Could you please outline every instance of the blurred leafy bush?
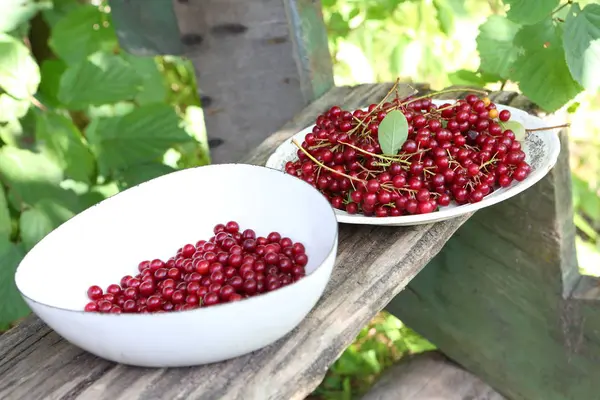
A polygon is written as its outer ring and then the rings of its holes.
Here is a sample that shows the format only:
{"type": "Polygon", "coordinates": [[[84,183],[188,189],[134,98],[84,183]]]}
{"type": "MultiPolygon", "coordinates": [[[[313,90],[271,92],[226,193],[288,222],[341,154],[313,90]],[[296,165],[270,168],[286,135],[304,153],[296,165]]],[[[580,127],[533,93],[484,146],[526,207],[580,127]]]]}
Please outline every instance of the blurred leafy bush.
{"type": "Polygon", "coordinates": [[[192,65],[187,61],[174,57],[135,57],[121,51],[112,25],[109,7],[102,3],[94,5],[74,0],[4,0],[0,6],[0,259],[0,331],[29,312],[13,285],[13,272],[25,253],[50,231],[74,215],[123,189],[176,169],[209,163],[209,158],[192,65]]]}

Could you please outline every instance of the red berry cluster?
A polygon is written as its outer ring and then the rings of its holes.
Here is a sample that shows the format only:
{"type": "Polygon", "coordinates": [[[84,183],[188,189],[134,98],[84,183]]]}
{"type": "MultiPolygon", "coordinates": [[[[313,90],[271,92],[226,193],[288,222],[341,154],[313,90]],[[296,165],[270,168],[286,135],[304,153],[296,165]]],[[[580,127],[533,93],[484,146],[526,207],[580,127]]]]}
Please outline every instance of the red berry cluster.
{"type": "Polygon", "coordinates": [[[143,261],[138,266],[139,273],[133,277],[129,275],[123,277],[119,284],[112,284],[108,286],[105,293],[99,286],[92,286],[86,291],[90,301],[85,307],[85,311],[105,313],[143,313],[176,311],[192,309],[241,300],[245,298],[276,290],[304,277],[308,258],[303,244],[282,236],[277,232],[272,232],[266,237],[256,237],[255,231],[248,229],[240,232],[238,223],[231,221],[224,225],[220,223],[214,227],[214,236],[207,241],[201,240],[194,245],[187,244],[178,250],[176,255],[165,262],[161,260],[143,261]]]}
{"type": "Polygon", "coordinates": [[[512,114],[507,110],[499,111],[489,98],[471,94],[453,104],[447,103],[438,107],[428,98],[399,99],[370,105],[367,110],[346,111],[336,106],[318,117],[311,133],[307,134],[297,154],[299,160],[285,164],[286,172],[301,178],[321,191],[336,209],[344,210],[350,214],[362,213],[367,216],[382,217],[432,213],[440,206],[447,206],[453,201],[460,205],[479,202],[498,187],[508,187],[514,180],[522,181],[530,174],[531,168],[525,161],[525,154],[511,129],[503,129],[503,123],[510,120],[512,114]],[[380,124],[391,110],[401,110],[408,123],[408,136],[397,155],[383,155],[378,137],[380,124]]]}

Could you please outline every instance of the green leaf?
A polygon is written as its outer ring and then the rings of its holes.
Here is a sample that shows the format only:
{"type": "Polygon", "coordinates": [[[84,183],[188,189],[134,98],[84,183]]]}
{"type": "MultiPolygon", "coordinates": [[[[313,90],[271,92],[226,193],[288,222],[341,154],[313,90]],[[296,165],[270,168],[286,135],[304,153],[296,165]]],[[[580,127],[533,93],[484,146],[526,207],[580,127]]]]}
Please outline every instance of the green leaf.
{"type": "Polygon", "coordinates": [[[81,205],[81,209],[82,211],[98,203],[103,200],[112,196],[119,193],[120,189],[116,182],[111,182],[104,185],[94,186],[86,193],[79,196],[79,201],[81,205]]]}
{"type": "Polygon", "coordinates": [[[38,66],[25,45],[13,37],[5,34],[0,33],[0,87],[14,98],[19,99],[28,99],[36,93],[40,80],[40,72],[38,66]]]}
{"type": "Polygon", "coordinates": [[[87,56],[100,51],[112,52],[118,45],[117,38],[109,14],[100,11],[98,7],[91,5],[80,5],[72,10],[65,16],[56,23],[52,30],[51,36],[49,40],[49,45],[58,56],[69,64],[80,62],[84,60],[87,56]]]}
{"type": "Polygon", "coordinates": [[[504,3],[510,6],[507,16],[510,20],[520,24],[529,25],[535,24],[539,22],[550,15],[554,8],[558,6],[560,0],[504,0],[504,3]]]}
{"type": "Polygon", "coordinates": [[[63,177],[61,169],[44,155],[34,153],[30,151],[18,149],[10,146],[5,146],[0,149],[0,173],[11,182],[20,185],[35,181],[46,182],[57,185],[62,181],[63,177]]]}
{"type": "Polygon", "coordinates": [[[454,28],[454,12],[447,0],[434,0],[433,4],[435,8],[438,22],[440,29],[444,34],[449,35],[453,34],[454,28]]]}
{"type": "Polygon", "coordinates": [[[389,67],[391,73],[397,76],[401,76],[404,70],[403,66],[404,58],[404,54],[406,49],[410,42],[407,37],[402,36],[398,38],[397,42],[392,50],[390,56],[390,60],[389,67]]]}
{"type": "Polygon", "coordinates": [[[31,103],[27,100],[18,100],[14,98],[7,94],[3,93],[4,94],[0,94],[0,123],[9,121],[23,117],[27,112],[29,108],[31,103]]]}
{"type": "Polygon", "coordinates": [[[510,121],[500,123],[504,130],[511,130],[513,131],[515,135],[515,139],[521,142],[525,140],[526,136],[526,128],[519,122],[515,120],[508,120],[510,121]]]}
{"type": "Polygon", "coordinates": [[[519,29],[519,25],[503,17],[494,15],[488,18],[486,22],[479,27],[479,33],[476,40],[477,44],[477,48],[480,55],[480,69],[485,72],[501,76],[503,79],[509,76],[509,69],[518,56],[518,48],[513,45],[513,40],[519,29]]]}
{"type": "Polygon", "coordinates": [[[124,57],[132,66],[140,76],[142,80],[140,93],[137,94],[136,99],[137,103],[141,105],[158,102],[164,102],[167,95],[167,90],[161,73],[158,68],[158,65],[155,59],[150,57],[142,57],[125,54],[124,57]]]}
{"type": "Polygon", "coordinates": [[[333,12],[328,22],[328,28],[331,33],[335,35],[344,37],[349,33],[350,29],[348,23],[344,18],[339,12],[333,12]]]}
{"type": "Polygon", "coordinates": [[[90,183],[95,169],[95,161],[92,154],[84,142],[80,131],[69,118],[52,112],[37,113],[37,122],[36,137],[45,154],[65,171],[66,176],[75,180],[87,183],[90,183]]]}
{"type": "Polygon", "coordinates": [[[87,130],[86,135],[98,160],[101,171],[113,171],[125,169],[134,165],[152,161],[163,155],[166,150],[175,144],[188,142],[192,140],[180,126],[180,120],[172,107],[165,104],[151,104],[140,107],[124,117],[101,118],[92,120],[87,130]]]}
{"type": "Polygon", "coordinates": [[[569,69],[574,79],[578,82],[586,89],[593,92],[600,89],[600,4],[588,4],[582,11],[579,5],[576,3],[571,6],[566,19],[563,41],[566,59],[569,69]]]}
{"type": "Polygon", "coordinates": [[[581,103],[579,102],[574,102],[567,108],[567,112],[571,114],[576,113],[578,109],[581,105],[581,103]]]}
{"type": "Polygon", "coordinates": [[[33,109],[30,107],[26,114],[20,119],[13,118],[5,123],[0,123],[0,138],[6,145],[22,148],[26,148],[30,149],[34,147],[35,138],[34,134],[35,128],[35,119],[33,109]]]}
{"type": "Polygon", "coordinates": [[[12,225],[9,207],[8,203],[3,186],[0,183],[0,241],[2,241],[10,238],[12,231],[12,225]]]}
{"type": "Polygon", "coordinates": [[[515,44],[520,50],[520,55],[511,68],[511,80],[518,82],[521,90],[525,96],[548,112],[553,112],[565,105],[584,89],[579,84],[573,80],[565,60],[561,31],[550,19],[538,24],[523,27],[515,37],[515,44]]]}
{"type": "Polygon", "coordinates": [[[96,106],[90,106],[87,111],[88,116],[92,119],[98,118],[111,117],[117,117],[125,115],[131,112],[136,108],[134,103],[130,102],[119,102],[112,104],[107,104],[96,106]]]}
{"type": "Polygon", "coordinates": [[[29,21],[38,11],[52,8],[52,1],[20,0],[2,0],[2,11],[0,14],[0,32],[10,32],[16,30],[20,25],[29,21]]]}
{"type": "Polygon", "coordinates": [[[27,251],[32,248],[49,233],[63,223],[75,215],[74,213],[63,205],[51,199],[44,199],[37,203],[31,208],[24,211],[21,215],[19,225],[22,241],[27,251]]]}
{"type": "Polygon", "coordinates": [[[96,53],[83,62],[69,66],[61,78],[58,97],[61,102],[70,108],[81,109],[91,105],[98,105],[117,102],[131,99],[137,95],[142,81],[140,76],[132,66],[120,56],[104,53],[96,53]]]}
{"type": "Polygon", "coordinates": [[[388,155],[396,155],[408,137],[408,123],[403,113],[398,110],[391,110],[381,122],[379,126],[379,131],[378,138],[383,154],[388,155]]]}
{"type": "Polygon", "coordinates": [[[39,154],[9,146],[5,146],[0,149],[0,174],[11,189],[9,193],[14,206],[17,210],[45,199],[52,199],[67,208],[74,211],[80,210],[75,192],[63,189],[59,185],[63,178],[62,170],[43,154],[39,154]]]}
{"type": "Polygon", "coordinates": [[[175,171],[175,169],[160,163],[147,163],[133,166],[125,170],[120,173],[120,185],[121,189],[126,189],[158,177],[175,171]]]}
{"type": "Polygon", "coordinates": [[[28,315],[30,311],[18,291],[15,284],[14,277],[15,272],[25,253],[22,245],[12,243],[6,239],[0,239],[0,269],[0,297],[3,301],[0,301],[0,331],[7,330],[13,322],[28,315]]]}
{"type": "Polygon", "coordinates": [[[55,59],[44,60],[41,66],[41,81],[38,92],[38,95],[43,103],[48,106],[55,107],[60,106],[60,102],[58,99],[58,94],[60,85],[60,81],[63,74],[67,69],[67,66],[62,60],[55,59]]]}
{"type": "Polygon", "coordinates": [[[53,6],[51,9],[43,10],[42,15],[44,19],[50,27],[53,27],[61,20],[70,12],[76,9],[82,7],[78,0],[53,0],[53,6]]]}
{"type": "MultiPolygon", "coordinates": [[[[183,127],[188,134],[199,143],[191,143],[194,147],[189,153],[185,151],[187,148],[182,149],[182,158],[184,162],[184,168],[201,165],[206,165],[211,164],[210,153],[204,120],[204,114],[199,106],[187,106],[183,120],[183,127]]],[[[183,144],[184,147],[192,147],[187,144],[183,144]]]]}
{"type": "Polygon", "coordinates": [[[574,213],[574,221],[576,228],[583,232],[587,236],[593,241],[597,241],[600,237],[600,235],[596,231],[584,217],[579,213],[574,213]]]}
{"type": "Polygon", "coordinates": [[[472,71],[466,70],[459,70],[453,72],[448,75],[448,77],[452,85],[465,85],[478,86],[483,87],[487,82],[477,73],[472,71]]]}

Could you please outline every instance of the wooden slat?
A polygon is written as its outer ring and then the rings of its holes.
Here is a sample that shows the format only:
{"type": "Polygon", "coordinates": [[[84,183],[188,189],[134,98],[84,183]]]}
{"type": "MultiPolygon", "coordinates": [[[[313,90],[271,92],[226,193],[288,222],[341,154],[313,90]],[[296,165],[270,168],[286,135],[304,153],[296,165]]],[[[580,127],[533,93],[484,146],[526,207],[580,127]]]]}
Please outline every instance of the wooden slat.
{"type": "MultiPolygon", "coordinates": [[[[445,248],[387,309],[437,345],[443,352],[480,377],[511,399],[576,400],[599,399],[600,383],[596,373],[600,360],[600,294],[598,279],[579,275],[574,243],[575,233],[571,200],[571,186],[566,132],[561,132],[562,151],[557,164],[547,177],[522,194],[498,205],[479,212],[465,224],[447,244],[445,248]]],[[[527,101],[519,95],[512,103],[527,108],[527,101]]]]}
{"type": "MultiPolygon", "coordinates": [[[[408,283],[442,247],[469,215],[441,223],[404,228],[342,225],[340,229],[339,253],[331,279],[319,303],[297,329],[273,345],[245,356],[225,362],[203,367],[174,369],[142,369],[117,365],[97,358],[66,343],[36,318],[31,318],[0,338],[0,399],[128,399],[241,399],[245,400],[302,399],[318,385],[328,368],[367,322],[404,288],[408,283]]],[[[389,89],[390,84],[335,88],[308,107],[281,130],[266,141],[246,161],[261,165],[277,145],[297,131],[312,123],[317,115],[336,103],[354,109],[379,100],[389,89]]],[[[501,93],[494,96],[497,101],[514,97],[514,94],[501,93]]]]}
{"type": "Polygon", "coordinates": [[[402,360],[388,370],[384,374],[361,400],[505,400],[505,398],[496,392],[488,385],[480,379],[457,365],[438,352],[427,352],[402,360]]]}
{"type": "Polygon", "coordinates": [[[237,161],[247,154],[248,149],[254,148],[312,101],[327,92],[333,85],[333,74],[325,27],[322,17],[320,0],[265,0],[259,1],[237,0],[173,0],[185,52],[194,64],[204,110],[208,136],[212,143],[222,143],[212,148],[211,157],[215,163],[237,161]]]}

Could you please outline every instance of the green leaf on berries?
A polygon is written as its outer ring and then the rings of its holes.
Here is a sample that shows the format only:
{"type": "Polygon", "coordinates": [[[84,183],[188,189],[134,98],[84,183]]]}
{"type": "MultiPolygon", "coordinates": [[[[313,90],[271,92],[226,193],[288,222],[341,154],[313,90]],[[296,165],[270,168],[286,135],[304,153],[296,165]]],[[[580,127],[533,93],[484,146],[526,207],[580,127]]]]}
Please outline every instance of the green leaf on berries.
{"type": "Polygon", "coordinates": [[[564,44],[566,60],[573,78],[586,89],[592,92],[600,89],[600,4],[589,4],[581,10],[580,5],[576,3],[571,6],[565,22],[565,28],[563,40],[564,44]]]}
{"type": "Polygon", "coordinates": [[[507,17],[511,20],[517,23],[527,25],[535,24],[539,22],[550,15],[554,8],[559,5],[560,0],[504,0],[504,3],[510,6],[510,8],[507,13],[507,17]]]}
{"type": "Polygon", "coordinates": [[[71,10],[66,16],[58,20],[53,28],[51,36],[48,43],[53,50],[58,56],[69,64],[83,61],[87,56],[100,51],[112,52],[118,45],[117,38],[109,14],[100,11],[99,7],[91,5],[81,5],[71,10]]]}
{"type": "Polygon", "coordinates": [[[526,130],[524,126],[519,122],[515,120],[508,120],[510,121],[500,123],[503,129],[506,130],[511,130],[514,132],[516,140],[521,141],[525,140],[526,136],[526,130]]]}
{"type": "Polygon", "coordinates": [[[17,99],[28,99],[36,93],[40,80],[40,71],[28,48],[14,37],[0,33],[0,88],[13,97],[17,99]]]}
{"type": "Polygon", "coordinates": [[[480,55],[480,69],[489,74],[494,74],[506,79],[509,75],[509,70],[518,56],[518,47],[514,46],[513,41],[520,27],[519,25],[503,17],[494,15],[488,18],[486,22],[479,27],[479,33],[476,40],[477,44],[477,48],[480,55]]]}
{"type": "Polygon", "coordinates": [[[408,123],[406,118],[402,112],[398,110],[391,110],[380,123],[379,127],[378,136],[379,143],[382,150],[383,154],[392,156],[397,155],[398,152],[402,147],[408,136],[408,123]]]}
{"type": "Polygon", "coordinates": [[[26,253],[21,244],[15,244],[6,239],[0,238],[0,268],[0,297],[2,300],[0,303],[0,332],[8,329],[13,322],[28,315],[30,311],[24,302],[16,287],[14,277],[15,271],[26,253]]]}
{"type": "Polygon", "coordinates": [[[573,79],[565,60],[561,29],[549,19],[537,24],[523,27],[515,37],[515,45],[519,47],[520,55],[511,68],[511,74],[510,79],[519,83],[519,87],[525,96],[548,112],[553,112],[565,105],[584,89],[573,79]]]}
{"type": "Polygon", "coordinates": [[[36,137],[38,142],[42,147],[44,153],[65,171],[65,176],[74,180],[82,182],[89,183],[95,168],[95,161],[91,152],[84,142],[81,133],[71,120],[65,116],[50,112],[37,113],[37,122],[36,137]]]}
{"type": "Polygon", "coordinates": [[[107,103],[113,103],[134,98],[139,92],[142,81],[140,76],[134,67],[120,56],[106,53],[96,53],[83,62],[72,65],[62,74],[58,96],[59,100],[69,108],[82,109],[91,105],[99,105],[107,103]]]}
{"type": "Polygon", "coordinates": [[[9,206],[5,192],[3,187],[0,183],[0,241],[10,238],[12,230],[10,213],[9,206]]]}
{"type": "Polygon", "coordinates": [[[175,144],[188,142],[193,139],[180,127],[180,121],[174,109],[170,105],[157,103],[142,106],[122,117],[100,118],[92,120],[86,131],[87,137],[98,160],[102,172],[123,170],[131,166],[152,161],[163,155],[165,151],[175,144]]]}
{"type": "Polygon", "coordinates": [[[433,4],[436,10],[437,18],[440,29],[444,34],[449,35],[453,34],[454,28],[454,12],[447,0],[434,0],[433,4]]]}

